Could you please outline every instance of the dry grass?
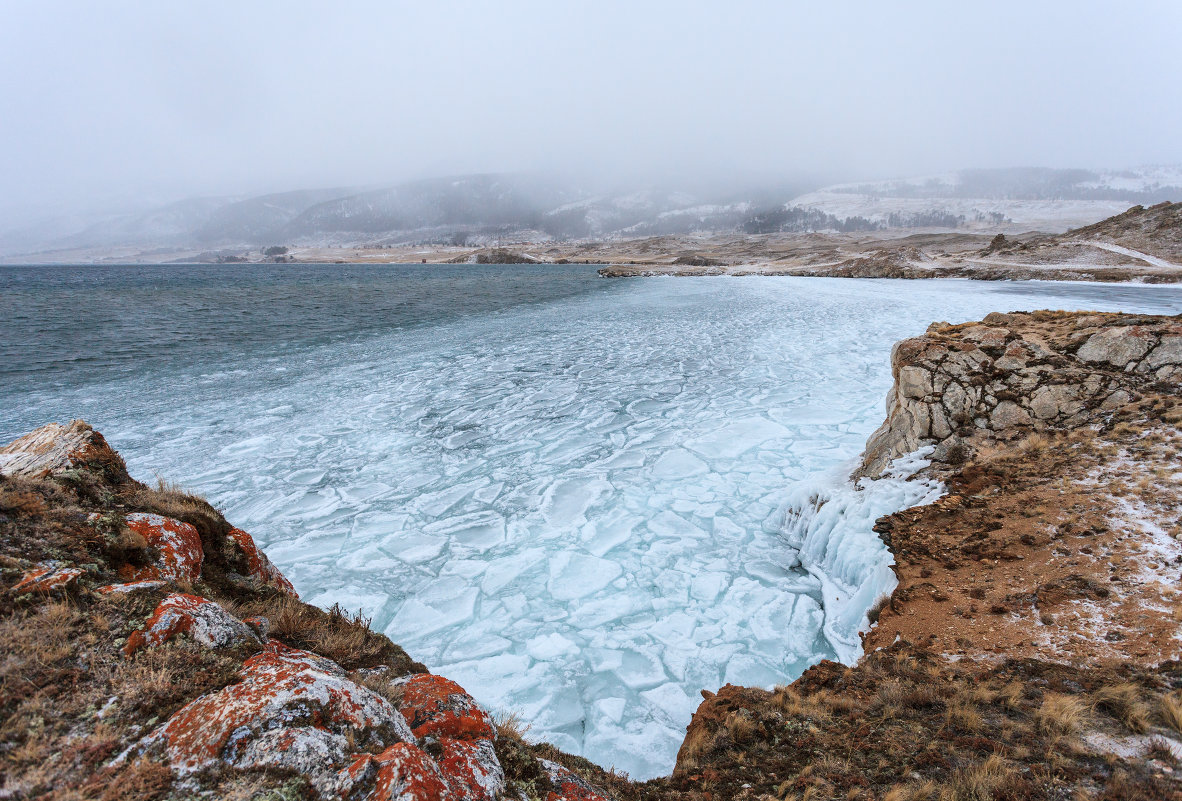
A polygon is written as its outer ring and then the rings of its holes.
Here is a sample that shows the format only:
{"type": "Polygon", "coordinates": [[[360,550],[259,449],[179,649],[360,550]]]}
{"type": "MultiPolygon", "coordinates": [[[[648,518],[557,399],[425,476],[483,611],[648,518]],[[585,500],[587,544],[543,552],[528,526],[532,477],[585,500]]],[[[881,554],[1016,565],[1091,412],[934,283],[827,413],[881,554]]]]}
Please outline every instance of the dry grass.
{"type": "Polygon", "coordinates": [[[1144,699],[1145,691],[1136,684],[1124,683],[1102,687],[1092,695],[1098,707],[1119,720],[1124,727],[1137,734],[1145,733],[1150,726],[1151,720],[1150,709],[1144,699]]]}
{"type": "Polygon", "coordinates": [[[677,761],[678,770],[682,772],[689,772],[697,769],[701,764],[701,757],[708,753],[714,742],[714,734],[705,725],[698,725],[689,727],[687,735],[682,744],[679,751],[677,761]]]}
{"type": "Polygon", "coordinates": [[[1053,735],[1072,735],[1082,726],[1089,716],[1090,708],[1088,704],[1077,697],[1058,693],[1047,693],[1035,716],[1036,723],[1040,731],[1053,735]]]}
{"type": "Polygon", "coordinates": [[[995,754],[989,756],[982,762],[964,769],[958,770],[953,776],[951,781],[941,794],[941,801],[994,801],[1000,789],[1014,782],[1017,777],[1014,767],[995,754]]]}
{"type": "Polygon", "coordinates": [[[423,669],[383,635],[374,632],[369,628],[370,620],[359,614],[350,614],[336,606],[327,611],[306,604],[294,598],[276,593],[262,599],[255,598],[247,602],[232,605],[233,613],[240,617],[263,616],[270,621],[270,636],[292,646],[313,651],[335,661],[347,670],[388,665],[396,676],[423,669]]]}
{"type": "Polygon", "coordinates": [[[525,743],[525,736],[533,725],[525,721],[520,712],[516,710],[510,711],[501,710],[491,715],[499,737],[506,737],[520,743],[525,743]]]}
{"type": "Polygon", "coordinates": [[[950,724],[968,732],[977,732],[982,728],[983,722],[982,717],[970,699],[961,697],[949,704],[946,713],[946,720],[950,724]]]}
{"type": "Polygon", "coordinates": [[[902,785],[894,785],[883,797],[883,801],[938,801],[940,794],[940,787],[930,780],[924,782],[902,785]]]}
{"type": "Polygon", "coordinates": [[[1160,695],[1159,699],[1158,714],[1163,723],[1177,733],[1182,734],[1182,698],[1176,693],[1160,695]]]}
{"type": "Polygon", "coordinates": [[[739,744],[749,743],[755,736],[757,729],[757,725],[747,710],[739,710],[730,714],[726,719],[725,726],[732,742],[739,744]]]}

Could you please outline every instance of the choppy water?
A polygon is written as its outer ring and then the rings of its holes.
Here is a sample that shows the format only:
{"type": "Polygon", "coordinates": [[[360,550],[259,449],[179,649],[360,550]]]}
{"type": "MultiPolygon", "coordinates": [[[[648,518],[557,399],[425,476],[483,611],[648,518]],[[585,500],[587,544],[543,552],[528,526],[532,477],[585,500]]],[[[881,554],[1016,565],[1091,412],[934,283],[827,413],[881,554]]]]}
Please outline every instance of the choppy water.
{"type": "Polygon", "coordinates": [[[800,567],[783,531],[782,505],[819,486],[838,491],[844,471],[882,418],[892,342],[922,332],[931,320],[974,320],[993,310],[1085,308],[1178,313],[1182,291],[1171,287],[771,278],[600,279],[587,267],[240,266],[0,268],[0,438],[7,439],[47,421],[83,417],[105,433],[141,479],[159,473],[205,494],[255,535],[308,601],[360,609],[415,657],[467,687],[486,705],[523,712],[535,736],[642,777],[668,772],[700,690],[730,682],[767,685],[789,680],[839,646],[824,630],[834,594],[874,591],[888,556],[867,529],[874,516],[919,499],[896,487],[854,513],[831,587],[800,567]]]}

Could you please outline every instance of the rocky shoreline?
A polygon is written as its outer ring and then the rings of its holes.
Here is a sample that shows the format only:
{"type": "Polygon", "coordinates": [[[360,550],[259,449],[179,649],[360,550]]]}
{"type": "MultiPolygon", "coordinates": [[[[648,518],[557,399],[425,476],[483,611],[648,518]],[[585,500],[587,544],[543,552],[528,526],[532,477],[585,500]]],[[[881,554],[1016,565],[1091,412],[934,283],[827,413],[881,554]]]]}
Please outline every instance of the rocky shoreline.
{"type": "Polygon", "coordinates": [[[933,324],[926,335],[896,345],[887,421],[869,442],[859,476],[877,476],[891,459],[927,447],[931,464],[920,475],[942,480],[948,491],[939,501],[882,518],[876,527],[895,555],[899,585],[864,638],[866,657],[854,668],[823,661],[789,686],[770,691],[730,686],[703,695],[671,776],[641,784],[523,737],[519,720],[495,720],[452,681],[431,674],[359,617],[306,605],[252,540],[203,500],[162,484],[152,489],[130,478],[120,456],[84,422],[45,426],[0,450],[0,798],[65,798],[628,799],[1173,799],[1182,797],[1182,598],[1180,594],[1182,480],[1182,317],[1037,312],[990,316],[979,324],[933,324]]]}

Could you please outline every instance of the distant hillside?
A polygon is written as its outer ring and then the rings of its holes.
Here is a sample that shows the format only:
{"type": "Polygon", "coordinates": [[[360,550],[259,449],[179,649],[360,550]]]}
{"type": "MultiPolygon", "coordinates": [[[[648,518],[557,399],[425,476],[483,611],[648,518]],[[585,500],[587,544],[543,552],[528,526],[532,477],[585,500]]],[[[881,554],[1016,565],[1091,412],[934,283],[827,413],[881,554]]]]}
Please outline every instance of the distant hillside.
{"type": "Polygon", "coordinates": [[[1182,199],[1182,167],[1166,167],[1115,172],[1037,169],[975,170],[895,181],[841,184],[818,189],[777,185],[731,191],[642,187],[603,192],[572,181],[531,174],[484,174],[431,179],[372,189],[343,188],[294,191],[253,196],[194,198],[135,213],[96,218],[52,220],[0,232],[0,254],[12,261],[24,254],[42,260],[205,257],[279,245],[310,247],[383,247],[417,245],[497,246],[502,239],[536,243],[722,233],[750,234],[848,232],[907,229],[1058,233],[1121,213],[1131,205],[1182,199]]]}
{"type": "Polygon", "coordinates": [[[892,181],[833,185],[793,199],[794,205],[842,218],[862,217],[887,227],[915,227],[906,223],[917,220],[956,220],[959,228],[1008,232],[1039,231],[1058,233],[1118,214],[1134,204],[1146,205],[1182,199],[1182,167],[1166,166],[1117,171],[1030,168],[971,170],[892,181]]]}

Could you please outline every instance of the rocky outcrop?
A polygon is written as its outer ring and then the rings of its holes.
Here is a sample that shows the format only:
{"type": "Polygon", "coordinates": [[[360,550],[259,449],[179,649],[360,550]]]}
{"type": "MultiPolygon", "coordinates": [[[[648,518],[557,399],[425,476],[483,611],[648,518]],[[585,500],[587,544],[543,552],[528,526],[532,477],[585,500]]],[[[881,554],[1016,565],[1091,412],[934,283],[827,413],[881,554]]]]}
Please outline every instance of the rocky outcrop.
{"type": "Polygon", "coordinates": [[[51,423],[35,430],[0,448],[0,474],[20,477],[35,478],[85,466],[98,461],[115,468],[113,479],[128,479],[124,463],[107,444],[101,435],[83,421],[75,420],[67,425],[51,423]]]}
{"type": "Polygon", "coordinates": [[[887,398],[887,419],[870,439],[856,476],[878,477],[891,460],[926,445],[934,446],[932,459],[945,465],[963,463],[969,449],[991,440],[1015,438],[1036,431],[1071,429],[1099,419],[1138,398],[1143,387],[1159,383],[1176,388],[1182,381],[1182,317],[1137,317],[1125,315],[1035,312],[988,315],[983,322],[960,325],[933,324],[924,336],[897,343],[891,358],[895,382],[887,398]]]}
{"type": "MultiPolygon", "coordinates": [[[[235,647],[257,639],[245,623],[233,617],[220,605],[201,597],[175,592],[161,601],[147,621],[144,629],[131,634],[124,649],[125,654],[130,655],[140,648],[160,645],[182,634],[188,635],[196,642],[210,648],[235,647]]],[[[116,590],[105,588],[109,593],[116,590]]]]}

